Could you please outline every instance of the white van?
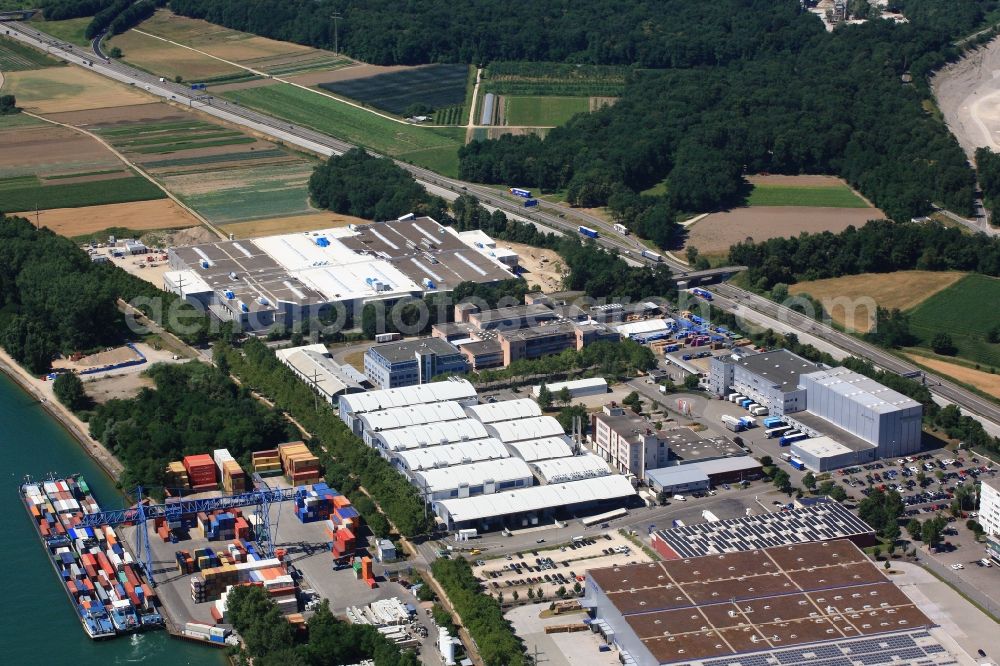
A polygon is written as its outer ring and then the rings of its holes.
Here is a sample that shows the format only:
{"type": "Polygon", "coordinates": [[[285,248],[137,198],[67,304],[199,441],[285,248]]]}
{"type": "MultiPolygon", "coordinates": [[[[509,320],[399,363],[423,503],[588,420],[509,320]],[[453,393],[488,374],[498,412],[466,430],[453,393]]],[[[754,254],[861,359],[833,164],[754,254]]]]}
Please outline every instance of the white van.
{"type": "Polygon", "coordinates": [[[686,497],[683,495],[681,495],[677,494],[679,495],[674,495],[672,499],[675,501],[679,501],[681,502],[686,501],[686,497]]]}

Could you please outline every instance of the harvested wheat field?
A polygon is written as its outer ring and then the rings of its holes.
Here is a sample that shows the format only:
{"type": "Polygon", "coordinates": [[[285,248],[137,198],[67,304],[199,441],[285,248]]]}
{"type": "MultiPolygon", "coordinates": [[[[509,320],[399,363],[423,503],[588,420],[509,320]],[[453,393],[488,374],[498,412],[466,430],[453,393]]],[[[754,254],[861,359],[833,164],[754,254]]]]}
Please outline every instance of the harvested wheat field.
{"type": "Polygon", "coordinates": [[[46,117],[57,122],[79,127],[93,126],[109,127],[121,123],[148,122],[189,119],[192,114],[161,102],[153,102],[134,105],[121,106],[112,108],[93,109],[52,114],[46,114],[46,117]]]}
{"type": "Polygon", "coordinates": [[[864,332],[869,330],[875,306],[893,309],[908,310],[916,306],[934,294],[952,285],[967,274],[958,272],[901,271],[884,274],[864,274],[798,283],[790,286],[789,291],[794,295],[807,294],[821,301],[834,322],[842,326],[864,332]]]}
{"type": "Polygon", "coordinates": [[[817,233],[824,231],[839,232],[850,226],[863,226],[867,221],[884,217],[877,209],[865,208],[823,208],[788,206],[753,206],[708,215],[690,227],[686,245],[695,247],[703,254],[725,254],[733,244],[749,239],[759,242],[770,238],[795,236],[802,232],[817,233]]]}
{"type": "Polygon", "coordinates": [[[58,67],[47,69],[5,73],[3,86],[0,92],[15,95],[19,106],[30,112],[48,114],[151,103],[152,98],[128,86],[114,82],[104,77],[77,67],[58,67]]]}
{"type": "Polygon", "coordinates": [[[127,62],[157,75],[172,79],[179,76],[186,81],[198,81],[226,76],[235,76],[245,71],[241,68],[228,64],[219,59],[136,30],[131,30],[111,38],[109,45],[120,48],[124,54],[123,59],[127,62]]]}
{"type": "Polygon", "coordinates": [[[1000,375],[982,371],[945,361],[909,353],[905,355],[915,362],[945,376],[951,377],[960,382],[967,384],[996,397],[1000,397],[1000,375]]]}
{"type": "MultiPolygon", "coordinates": [[[[169,198],[149,201],[91,206],[80,208],[63,208],[46,210],[41,213],[39,218],[40,224],[63,236],[73,237],[90,234],[113,227],[120,227],[137,230],[178,228],[198,225],[199,221],[169,198]]],[[[33,220],[34,212],[20,213],[33,220]]]]}
{"type": "Polygon", "coordinates": [[[370,220],[328,212],[318,212],[299,215],[278,217],[225,224],[224,230],[238,238],[249,238],[286,233],[290,233],[330,228],[344,227],[350,224],[371,224],[370,220]]]}

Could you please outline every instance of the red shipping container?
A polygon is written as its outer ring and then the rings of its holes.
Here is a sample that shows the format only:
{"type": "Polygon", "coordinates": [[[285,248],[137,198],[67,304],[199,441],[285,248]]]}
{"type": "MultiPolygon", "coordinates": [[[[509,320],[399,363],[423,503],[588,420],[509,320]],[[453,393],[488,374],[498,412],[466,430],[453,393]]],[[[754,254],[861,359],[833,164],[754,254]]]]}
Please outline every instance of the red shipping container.
{"type": "Polygon", "coordinates": [[[113,577],[115,573],[115,569],[102,551],[97,554],[97,559],[101,569],[106,572],[109,576],[113,577]]]}
{"type": "Polygon", "coordinates": [[[157,599],[156,595],[146,583],[143,583],[141,586],[143,590],[144,596],[147,600],[152,599],[157,599]]]}
{"type": "Polygon", "coordinates": [[[132,569],[132,565],[126,565],[124,568],[124,572],[129,585],[128,587],[133,588],[140,585],[140,581],[135,574],[132,569]]]}

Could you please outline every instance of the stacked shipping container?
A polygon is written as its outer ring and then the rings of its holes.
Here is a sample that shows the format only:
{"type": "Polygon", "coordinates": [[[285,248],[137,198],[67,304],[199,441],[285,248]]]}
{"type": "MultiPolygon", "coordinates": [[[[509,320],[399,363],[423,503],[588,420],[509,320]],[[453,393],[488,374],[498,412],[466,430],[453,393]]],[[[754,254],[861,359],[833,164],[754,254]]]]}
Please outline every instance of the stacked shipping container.
{"type": "Polygon", "coordinates": [[[187,490],[190,486],[190,480],[183,461],[174,461],[167,464],[165,479],[165,484],[168,489],[187,490]]]}
{"type": "Polygon", "coordinates": [[[216,464],[222,483],[223,489],[230,494],[237,494],[246,491],[246,476],[243,471],[227,449],[216,449],[213,454],[213,458],[216,464]]]}
{"type": "Polygon", "coordinates": [[[279,445],[278,449],[281,463],[287,477],[293,485],[307,485],[319,482],[320,476],[319,459],[310,452],[304,442],[299,441],[279,445]]]}
{"type": "Polygon", "coordinates": [[[200,454],[198,455],[186,456],[183,460],[183,464],[188,474],[191,489],[196,492],[217,489],[216,466],[212,458],[206,454],[200,454]]]}
{"type": "Polygon", "coordinates": [[[262,476],[268,476],[280,474],[282,470],[282,466],[279,451],[276,449],[254,452],[251,459],[253,471],[262,476]]]}

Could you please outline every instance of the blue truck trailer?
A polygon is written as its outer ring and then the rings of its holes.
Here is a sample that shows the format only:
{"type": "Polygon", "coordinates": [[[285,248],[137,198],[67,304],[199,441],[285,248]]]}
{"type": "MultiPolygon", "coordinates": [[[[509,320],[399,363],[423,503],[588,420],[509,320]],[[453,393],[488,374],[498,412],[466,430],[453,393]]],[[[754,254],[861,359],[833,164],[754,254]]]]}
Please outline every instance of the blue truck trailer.
{"type": "Polygon", "coordinates": [[[590,238],[594,238],[595,239],[599,237],[598,231],[585,226],[579,226],[578,230],[580,234],[590,238]]]}
{"type": "Polygon", "coordinates": [[[509,188],[509,191],[512,195],[528,199],[532,198],[532,194],[530,190],[523,189],[519,188],[509,188]]]}

